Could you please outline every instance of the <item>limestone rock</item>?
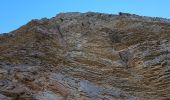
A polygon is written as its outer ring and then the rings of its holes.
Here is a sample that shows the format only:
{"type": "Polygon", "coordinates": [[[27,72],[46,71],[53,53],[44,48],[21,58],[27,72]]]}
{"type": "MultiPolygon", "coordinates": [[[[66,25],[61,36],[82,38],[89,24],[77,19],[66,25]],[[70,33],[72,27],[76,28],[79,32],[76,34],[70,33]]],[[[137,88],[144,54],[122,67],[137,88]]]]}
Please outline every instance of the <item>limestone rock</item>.
{"type": "Polygon", "coordinates": [[[44,18],[40,20],[33,20],[25,25],[14,31],[0,35],[0,100],[169,100],[170,98],[170,33],[170,20],[161,18],[146,17],[125,13],[120,13],[116,15],[90,12],[86,13],[73,12],[75,13],[62,13],[50,19],[44,18]]]}

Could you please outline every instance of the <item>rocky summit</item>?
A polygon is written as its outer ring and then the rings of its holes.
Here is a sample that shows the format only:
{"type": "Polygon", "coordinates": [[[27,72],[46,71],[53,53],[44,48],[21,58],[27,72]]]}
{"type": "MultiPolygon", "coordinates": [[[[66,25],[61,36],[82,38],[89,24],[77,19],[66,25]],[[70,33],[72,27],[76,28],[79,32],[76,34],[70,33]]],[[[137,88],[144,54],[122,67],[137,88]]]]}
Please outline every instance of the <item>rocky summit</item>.
{"type": "Polygon", "coordinates": [[[8,33],[0,34],[0,100],[170,100],[170,20],[162,18],[141,16],[125,13],[120,13],[117,15],[89,12],[85,13],[71,12],[73,13],[61,13],[50,19],[44,18],[40,20],[33,20],[18,29],[8,33]]]}

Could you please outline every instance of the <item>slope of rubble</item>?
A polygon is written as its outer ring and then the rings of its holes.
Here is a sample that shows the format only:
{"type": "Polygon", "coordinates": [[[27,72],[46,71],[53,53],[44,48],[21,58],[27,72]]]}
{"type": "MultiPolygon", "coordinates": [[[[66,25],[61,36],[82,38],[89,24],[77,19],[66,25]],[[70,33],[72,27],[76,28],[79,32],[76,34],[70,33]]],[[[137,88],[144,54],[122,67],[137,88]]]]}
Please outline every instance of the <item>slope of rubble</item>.
{"type": "Polygon", "coordinates": [[[0,34],[0,100],[169,100],[170,98],[170,20],[161,18],[154,18],[125,13],[120,13],[116,15],[90,12],[86,13],[81,13],[76,12],[72,13],[62,13],[50,19],[44,18],[40,20],[33,20],[16,30],[9,33],[0,34]]]}

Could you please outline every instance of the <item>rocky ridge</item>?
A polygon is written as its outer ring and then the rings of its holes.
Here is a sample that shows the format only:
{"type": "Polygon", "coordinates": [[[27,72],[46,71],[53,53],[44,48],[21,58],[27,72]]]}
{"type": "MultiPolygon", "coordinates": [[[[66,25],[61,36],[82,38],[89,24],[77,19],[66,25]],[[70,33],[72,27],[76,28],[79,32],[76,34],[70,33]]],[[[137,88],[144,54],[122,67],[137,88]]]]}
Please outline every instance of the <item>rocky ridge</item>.
{"type": "Polygon", "coordinates": [[[80,13],[76,12],[74,13],[62,13],[50,19],[44,18],[40,20],[33,20],[16,30],[6,34],[2,34],[0,37],[0,100],[169,100],[170,98],[170,40],[170,20],[161,18],[146,17],[125,13],[120,13],[116,15],[90,12],[86,13],[80,13]]]}

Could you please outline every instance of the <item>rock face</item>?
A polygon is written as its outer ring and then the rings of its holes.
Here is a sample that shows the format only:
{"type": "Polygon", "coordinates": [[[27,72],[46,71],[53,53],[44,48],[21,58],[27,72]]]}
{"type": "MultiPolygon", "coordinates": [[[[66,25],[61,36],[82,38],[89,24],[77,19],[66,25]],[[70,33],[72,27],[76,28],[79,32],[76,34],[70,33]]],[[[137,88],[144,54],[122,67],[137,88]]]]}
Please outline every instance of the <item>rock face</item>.
{"type": "Polygon", "coordinates": [[[146,17],[124,13],[117,15],[115,15],[89,12],[87,13],[62,13],[50,19],[33,20],[27,24],[14,31],[5,34],[1,34],[0,39],[0,100],[169,100],[170,98],[170,20],[166,19],[146,17]]]}

